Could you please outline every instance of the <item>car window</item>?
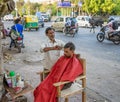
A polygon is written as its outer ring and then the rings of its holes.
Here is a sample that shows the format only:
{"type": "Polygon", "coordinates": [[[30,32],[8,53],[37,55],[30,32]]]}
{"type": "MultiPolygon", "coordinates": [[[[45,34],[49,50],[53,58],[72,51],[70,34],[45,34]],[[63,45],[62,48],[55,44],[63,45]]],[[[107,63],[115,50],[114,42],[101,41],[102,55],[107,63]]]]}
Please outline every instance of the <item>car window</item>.
{"type": "Polygon", "coordinates": [[[71,20],[70,19],[68,16],[65,20],[66,22],[71,20]]]}
{"type": "Polygon", "coordinates": [[[85,21],[85,18],[82,17],[82,21],[85,21]]]}
{"type": "Polygon", "coordinates": [[[64,18],[60,17],[61,18],[57,18],[56,21],[57,22],[63,22],[64,20],[64,18]]]}
{"type": "Polygon", "coordinates": [[[79,16],[77,19],[80,20],[79,16]]]}
{"type": "Polygon", "coordinates": [[[82,20],[82,17],[78,17],[78,20],[82,20]]]}
{"type": "Polygon", "coordinates": [[[77,22],[76,18],[71,18],[71,20],[74,20],[72,21],[77,22]]]}
{"type": "Polygon", "coordinates": [[[89,21],[90,17],[86,17],[86,20],[89,21]]]}
{"type": "Polygon", "coordinates": [[[60,18],[58,18],[57,17],[56,22],[60,22],[60,18]]]}
{"type": "Polygon", "coordinates": [[[60,22],[63,22],[64,20],[64,18],[60,18],[60,22]]]}

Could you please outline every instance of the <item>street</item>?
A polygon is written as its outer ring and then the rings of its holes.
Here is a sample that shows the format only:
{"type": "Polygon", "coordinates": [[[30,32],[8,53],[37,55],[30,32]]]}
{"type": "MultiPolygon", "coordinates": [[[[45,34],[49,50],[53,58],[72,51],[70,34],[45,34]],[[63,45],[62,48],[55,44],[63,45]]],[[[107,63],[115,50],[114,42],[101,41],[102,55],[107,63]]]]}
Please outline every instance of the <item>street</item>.
{"type": "MultiPolygon", "coordinates": [[[[76,53],[79,53],[81,56],[82,57],[86,59],[87,64],[86,69],[87,67],[87,89],[88,89],[87,93],[89,97],[94,97],[95,102],[120,102],[120,45],[115,45],[113,42],[105,40],[101,43],[97,41],[96,36],[96,35],[99,30],[97,27],[95,33],[92,32],[91,33],[89,28],[79,28],[79,32],[73,37],[69,35],[67,36],[66,36],[61,32],[55,32],[55,34],[56,38],[65,41],[63,42],[68,42],[70,41],[74,43],[76,47],[76,53]],[[95,98],[94,94],[102,99],[97,100],[95,98]],[[89,96],[90,93],[88,92],[93,92],[93,94],[89,96]]],[[[24,31],[24,36],[25,36],[24,40],[25,44],[25,48],[23,49],[21,54],[13,53],[16,51],[7,51],[9,52],[15,56],[17,58],[22,58],[22,61],[20,62],[24,63],[26,62],[22,62],[26,59],[26,56],[32,56],[33,60],[34,59],[33,55],[35,55],[40,58],[39,55],[40,44],[46,39],[45,33],[45,28],[50,26],[51,24],[51,22],[46,22],[44,28],[40,28],[38,31],[34,30],[27,32],[29,31],[24,31]]],[[[5,63],[5,68],[9,68],[8,67],[13,70],[18,70],[12,67],[16,66],[17,68],[17,64],[20,67],[25,68],[25,65],[23,65],[18,62],[19,63],[15,64],[5,63]]],[[[12,24],[11,22],[7,21],[8,22],[4,22],[6,28],[11,26],[12,24]]],[[[34,65],[38,67],[39,67],[39,63],[29,63],[28,65],[32,67],[34,65]]],[[[36,75],[35,73],[33,74],[28,75],[30,78],[34,76],[31,75],[36,75]]],[[[36,83],[31,83],[34,85],[32,86],[37,86],[36,83]]],[[[8,45],[5,49],[6,52],[8,47],[8,45]]],[[[36,72],[35,68],[34,70],[33,68],[34,72],[36,72]]],[[[94,102],[92,101],[87,101],[90,102],[94,102]]],[[[36,77],[34,78],[38,78],[40,77],[36,77]]],[[[42,59],[41,57],[40,61],[42,59]]],[[[24,70],[27,71],[27,69],[24,70]]],[[[16,60],[19,61],[21,60],[16,60]]],[[[74,101],[77,102],[79,101],[74,101]]]]}

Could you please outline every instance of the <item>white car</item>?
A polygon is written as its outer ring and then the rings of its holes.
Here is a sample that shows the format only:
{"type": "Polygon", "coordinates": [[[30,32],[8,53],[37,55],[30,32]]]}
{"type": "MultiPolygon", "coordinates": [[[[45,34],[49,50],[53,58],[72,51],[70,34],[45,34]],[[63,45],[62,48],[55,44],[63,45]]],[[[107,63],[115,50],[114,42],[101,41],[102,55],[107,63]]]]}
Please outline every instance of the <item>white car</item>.
{"type": "Polygon", "coordinates": [[[43,14],[40,16],[42,16],[44,21],[46,22],[50,21],[50,18],[48,14],[43,14]]]}
{"type": "Polygon", "coordinates": [[[8,14],[10,15],[5,15],[3,19],[3,20],[8,21],[13,21],[14,18],[12,14],[8,14]]]}
{"type": "Polygon", "coordinates": [[[89,21],[90,17],[88,16],[77,16],[76,20],[77,20],[79,28],[80,27],[87,27],[85,28],[90,27],[90,25],[89,21]]]}

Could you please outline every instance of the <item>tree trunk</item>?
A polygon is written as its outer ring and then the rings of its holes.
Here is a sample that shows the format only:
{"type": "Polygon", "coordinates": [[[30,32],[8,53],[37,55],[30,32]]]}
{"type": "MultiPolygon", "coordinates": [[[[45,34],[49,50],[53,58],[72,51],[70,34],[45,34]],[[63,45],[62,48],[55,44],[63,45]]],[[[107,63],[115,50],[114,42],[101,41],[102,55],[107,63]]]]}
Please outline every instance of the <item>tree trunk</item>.
{"type": "Polygon", "coordinates": [[[1,17],[2,17],[8,13],[10,13],[14,10],[15,6],[15,2],[12,0],[0,0],[0,102],[4,102],[6,101],[2,101],[2,98],[4,94],[2,93],[4,93],[3,80],[4,75],[3,64],[3,57],[2,44],[2,37],[1,34],[2,36],[1,29],[3,29],[2,22],[1,21],[1,17]]]}
{"type": "Polygon", "coordinates": [[[1,34],[2,35],[0,30],[0,99],[1,99],[3,92],[3,59],[2,46],[2,40],[1,42],[2,38],[1,34]]]}
{"type": "Polygon", "coordinates": [[[0,74],[4,73],[3,72],[3,59],[2,46],[2,40],[1,42],[2,38],[2,35],[0,30],[0,74]]]}

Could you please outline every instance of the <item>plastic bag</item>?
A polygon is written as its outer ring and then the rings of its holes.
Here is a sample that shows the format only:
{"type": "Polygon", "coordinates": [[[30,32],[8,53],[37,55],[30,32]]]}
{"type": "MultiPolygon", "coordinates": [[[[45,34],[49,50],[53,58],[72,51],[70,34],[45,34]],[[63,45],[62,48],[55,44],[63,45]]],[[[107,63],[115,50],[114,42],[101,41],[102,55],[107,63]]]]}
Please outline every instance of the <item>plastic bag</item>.
{"type": "Polygon", "coordinates": [[[11,34],[10,35],[13,40],[14,40],[20,36],[20,35],[17,31],[13,30],[11,30],[11,34]]]}

